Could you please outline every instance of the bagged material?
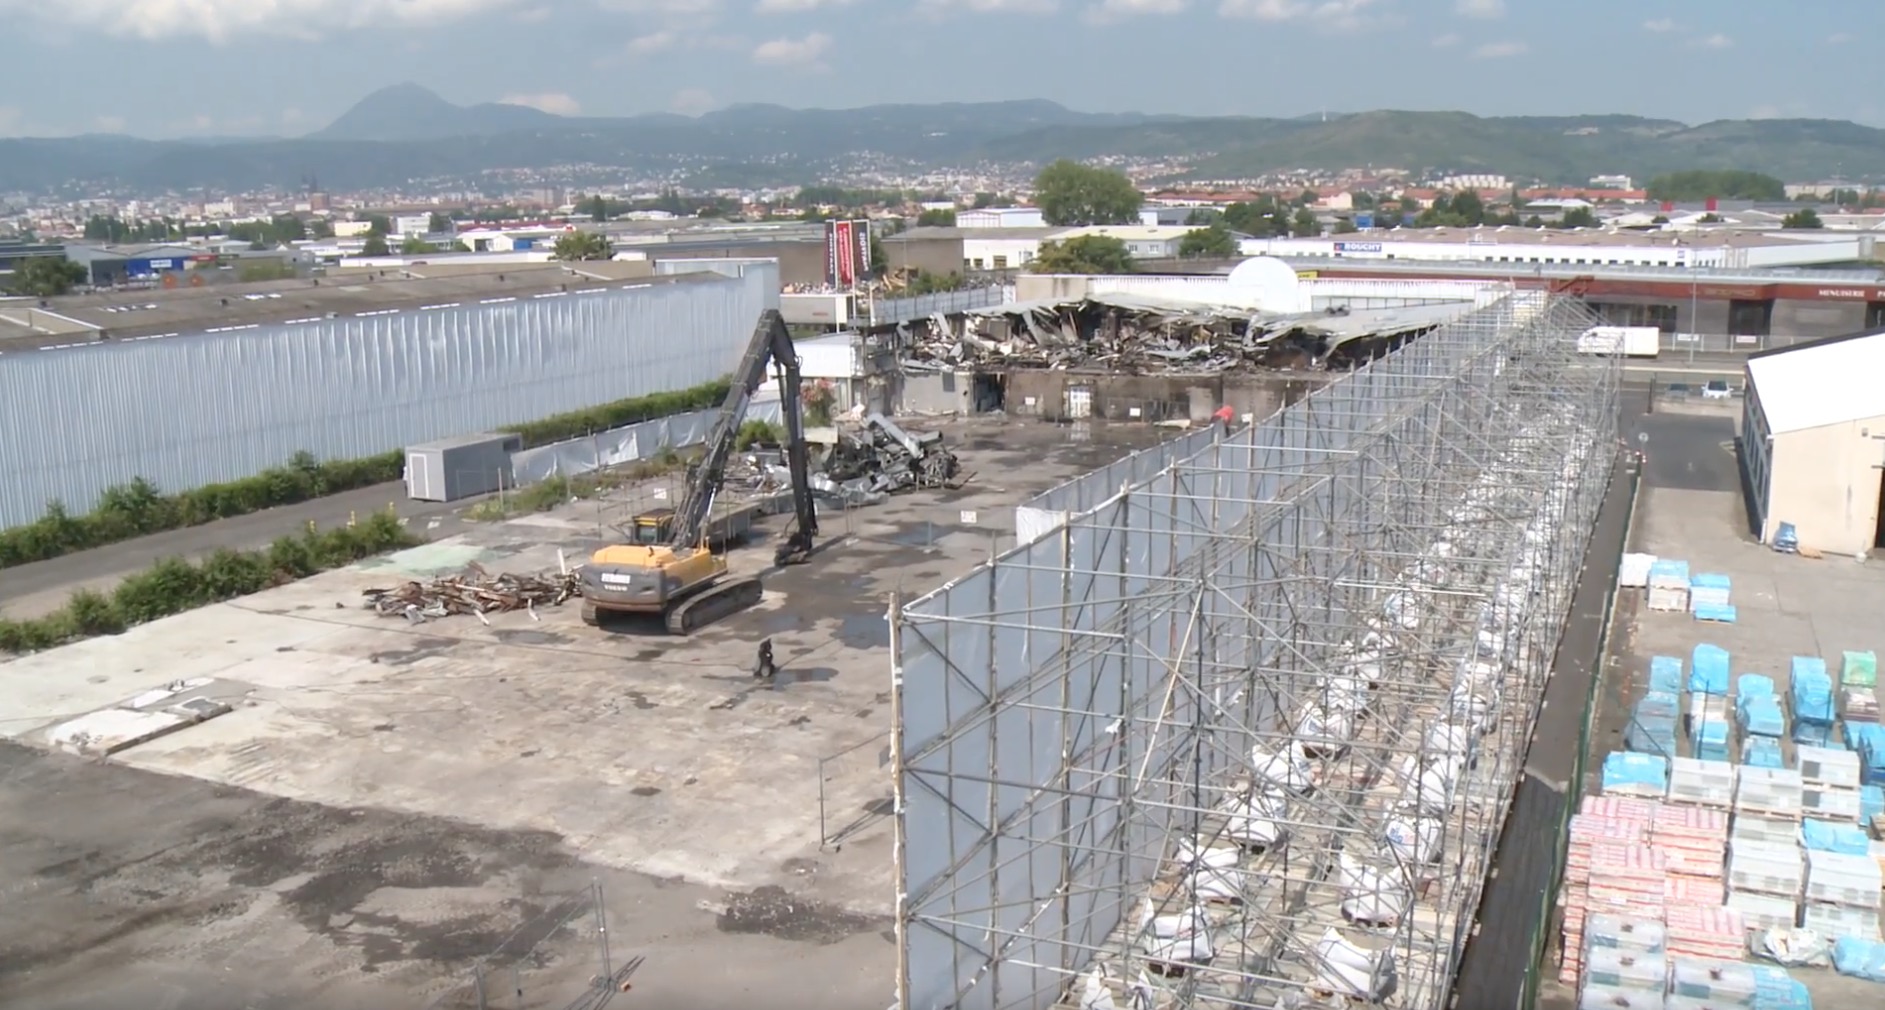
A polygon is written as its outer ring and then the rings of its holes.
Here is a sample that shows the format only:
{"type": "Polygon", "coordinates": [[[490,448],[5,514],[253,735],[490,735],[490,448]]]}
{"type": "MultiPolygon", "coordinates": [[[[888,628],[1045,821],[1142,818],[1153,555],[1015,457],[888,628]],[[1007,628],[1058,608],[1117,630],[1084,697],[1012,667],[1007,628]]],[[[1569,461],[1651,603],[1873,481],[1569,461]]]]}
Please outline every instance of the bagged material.
{"type": "Polygon", "coordinates": [[[1370,951],[1355,945],[1334,929],[1330,927],[1316,943],[1313,970],[1315,987],[1355,999],[1377,1003],[1384,1001],[1396,991],[1398,982],[1392,950],[1370,951]]]}
{"type": "Polygon", "coordinates": [[[1871,981],[1885,983],[1885,943],[1857,937],[1841,937],[1834,940],[1832,958],[1835,970],[1841,974],[1866,979],[1871,981]]]}
{"type": "Polygon", "coordinates": [[[1690,691],[1700,694],[1724,696],[1728,694],[1730,679],[1730,657],[1726,650],[1711,644],[1704,643],[1696,645],[1692,652],[1688,686],[1690,691]]]}
{"type": "Polygon", "coordinates": [[[1410,866],[1420,866],[1431,862],[1441,855],[1444,825],[1440,819],[1423,816],[1416,810],[1397,810],[1389,815],[1384,825],[1383,840],[1396,857],[1410,866]]]}
{"type": "Polygon", "coordinates": [[[1841,682],[1843,686],[1872,688],[1877,686],[1877,663],[1876,654],[1871,651],[1846,651],[1842,655],[1841,682]]]}
{"type": "Polygon", "coordinates": [[[1787,927],[1757,930],[1751,937],[1749,947],[1754,955],[1786,966],[1812,966],[1828,964],[1833,946],[1829,939],[1812,930],[1787,927]]]}
{"type": "Polygon", "coordinates": [[[1411,889],[1396,867],[1368,865],[1345,852],[1340,855],[1337,874],[1342,891],[1341,911],[1344,917],[1354,923],[1389,928],[1399,922],[1412,904],[1411,889]]]}
{"type": "Polygon", "coordinates": [[[1273,753],[1260,746],[1252,747],[1250,758],[1253,778],[1264,792],[1276,792],[1306,794],[1312,787],[1311,765],[1303,750],[1301,743],[1292,740],[1282,753],[1273,753]]]}
{"type": "Polygon", "coordinates": [[[1205,964],[1215,956],[1209,932],[1208,918],[1203,908],[1195,907],[1163,915],[1155,914],[1151,902],[1147,900],[1142,918],[1143,931],[1141,944],[1146,957],[1153,961],[1172,965],[1205,964]]]}
{"type": "Polygon", "coordinates": [[[1284,828],[1281,822],[1286,811],[1285,803],[1281,798],[1260,792],[1231,794],[1218,807],[1226,816],[1225,836],[1241,845],[1255,849],[1266,849],[1280,841],[1284,835],[1284,828]]]}

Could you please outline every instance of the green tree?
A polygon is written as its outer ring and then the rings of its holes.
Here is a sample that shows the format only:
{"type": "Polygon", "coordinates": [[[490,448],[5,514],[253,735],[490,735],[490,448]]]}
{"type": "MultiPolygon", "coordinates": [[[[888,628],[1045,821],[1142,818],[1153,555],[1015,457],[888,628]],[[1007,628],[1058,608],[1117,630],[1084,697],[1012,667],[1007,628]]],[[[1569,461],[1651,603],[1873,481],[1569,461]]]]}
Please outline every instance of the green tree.
{"type": "Polygon", "coordinates": [[[87,272],[84,266],[61,257],[35,256],[26,259],[17,266],[7,283],[7,289],[13,294],[32,297],[53,297],[67,294],[76,286],[87,281],[87,272]]]}
{"type": "Polygon", "coordinates": [[[326,218],[316,217],[308,223],[308,236],[313,239],[331,239],[335,235],[331,224],[326,218]]]}
{"type": "Polygon", "coordinates": [[[1785,200],[1785,187],[1781,180],[1764,174],[1748,171],[1719,171],[1691,170],[1653,177],[1646,185],[1648,199],[1660,201],[1692,201],[1710,198],[1775,202],[1785,200]]]}
{"type": "Polygon", "coordinates": [[[1185,224],[1192,227],[1205,227],[1222,222],[1223,214],[1218,210],[1211,208],[1197,208],[1188,213],[1185,224]]]}
{"type": "Polygon", "coordinates": [[[390,219],[384,215],[368,215],[369,236],[382,236],[389,235],[392,230],[390,219]]]}
{"type": "Polygon", "coordinates": [[[389,255],[390,250],[384,236],[370,232],[363,245],[360,255],[366,257],[379,257],[389,255]]]}
{"type": "Polygon", "coordinates": [[[1334,234],[1350,234],[1355,233],[1359,230],[1352,219],[1348,217],[1338,217],[1335,222],[1332,230],[1334,234]]]}
{"type": "Polygon", "coordinates": [[[553,258],[562,261],[607,260],[613,256],[613,249],[606,237],[600,233],[583,231],[572,231],[559,236],[554,246],[553,258]]]}
{"type": "Polygon", "coordinates": [[[432,233],[450,233],[455,231],[455,224],[449,216],[438,212],[433,212],[429,215],[428,224],[428,231],[432,233]]]}
{"type": "Polygon", "coordinates": [[[920,270],[905,284],[899,295],[916,296],[958,290],[962,288],[964,282],[960,273],[937,274],[920,270]]]}
{"type": "Polygon", "coordinates": [[[1533,214],[1525,219],[1524,226],[1531,228],[1543,228],[1545,223],[1540,215],[1533,214]]]}
{"type": "Polygon", "coordinates": [[[957,214],[953,209],[938,209],[923,210],[916,220],[916,227],[955,227],[957,223],[957,214]]]}
{"type": "Polygon", "coordinates": [[[1121,174],[1063,159],[1055,162],[1041,171],[1034,182],[1035,201],[1047,223],[1056,226],[1080,226],[1136,223],[1144,196],[1127,177],[1121,174]]]}
{"type": "Polygon", "coordinates": [[[292,264],[282,260],[264,258],[240,265],[237,272],[239,280],[245,283],[291,279],[296,275],[292,264]]]}
{"type": "Polygon", "coordinates": [[[1219,223],[1215,223],[1193,230],[1184,235],[1179,244],[1179,257],[1184,258],[1229,258],[1238,254],[1238,244],[1230,230],[1219,223]]]}
{"type": "Polygon", "coordinates": [[[610,208],[609,203],[603,195],[599,194],[579,204],[580,213],[586,213],[595,223],[602,223],[608,221],[610,217],[610,208]]]}
{"type": "Polygon", "coordinates": [[[1045,274],[1125,274],[1133,272],[1132,256],[1124,241],[1110,236],[1083,235],[1064,241],[1043,241],[1036,259],[1028,265],[1031,272],[1045,274]]]}
{"type": "Polygon", "coordinates": [[[1290,223],[1290,230],[1293,235],[1312,237],[1322,235],[1322,228],[1320,222],[1315,213],[1306,206],[1298,208],[1290,223]]]}
{"type": "Polygon", "coordinates": [[[1809,206],[1784,216],[1781,228],[1791,230],[1801,230],[1820,229],[1824,227],[1823,222],[1814,209],[1809,206]]]}
{"type": "Polygon", "coordinates": [[[433,253],[439,251],[439,247],[416,235],[405,237],[400,248],[401,254],[412,255],[419,255],[433,253]]]}
{"type": "Polygon", "coordinates": [[[990,192],[977,192],[974,196],[973,208],[978,209],[982,209],[995,206],[999,198],[997,193],[990,192]]]}
{"type": "Polygon", "coordinates": [[[1320,198],[1318,194],[1312,189],[1304,189],[1296,198],[1293,202],[1295,206],[1302,207],[1308,207],[1318,202],[1320,198]]]}
{"type": "Polygon", "coordinates": [[[1565,210],[1558,221],[1558,226],[1562,228],[1594,228],[1599,226],[1599,222],[1592,210],[1586,207],[1573,207],[1565,210]]]}

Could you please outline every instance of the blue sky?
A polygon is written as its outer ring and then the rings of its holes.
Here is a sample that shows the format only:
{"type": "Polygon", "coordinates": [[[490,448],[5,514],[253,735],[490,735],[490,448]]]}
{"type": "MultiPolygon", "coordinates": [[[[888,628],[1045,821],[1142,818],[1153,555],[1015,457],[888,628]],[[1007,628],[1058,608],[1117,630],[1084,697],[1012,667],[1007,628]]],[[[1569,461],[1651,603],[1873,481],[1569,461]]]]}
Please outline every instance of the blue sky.
{"type": "Polygon", "coordinates": [[[0,71],[0,136],[119,131],[154,137],[213,134],[295,135],[320,127],[373,88],[411,79],[456,102],[507,100],[588,116],[702,110],[740,101],[835,107],[891,102],[1049,98],[1082,110],[1281,115],[1380,108],[1459,109],[1480,114],[1633,113],[1686,120],[1784,116],[1845,118],[1885,127],[1885,73],[1862,40],[1885,34],[1885,1],[1813,0],[1784,5],[1744,0],[211,0],[0,0],[0,21],[13,37],[0,71]]]}

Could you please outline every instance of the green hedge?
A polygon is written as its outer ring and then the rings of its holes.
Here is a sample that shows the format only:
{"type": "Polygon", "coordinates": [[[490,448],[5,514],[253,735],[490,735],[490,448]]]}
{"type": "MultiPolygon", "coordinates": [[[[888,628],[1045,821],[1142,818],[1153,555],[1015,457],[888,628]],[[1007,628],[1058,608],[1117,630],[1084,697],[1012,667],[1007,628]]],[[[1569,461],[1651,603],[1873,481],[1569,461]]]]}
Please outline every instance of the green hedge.
{"type": "Polygon", "coordinates": [[[133,626],[293,581],[393,549],[413,546],[420,542],[390,510],[376,513],[357,525],[280,538],[265,550],[245,551],[220,550],[195,563],[176,558],[166,559],[125,579],[108,595],[89,590],[76,591],[61,610],[42,618],[20,621],[0,619],[0,651],[18,654],[34,652],[84,638],[120,633],[133,626]]]}
{"type": "MultiPolygon", "coordinates": [[[[0,530],[0,569],[45,560],[158,532],[179,529],[393,481],[403,476],[404,451],[398,450],[362,459],[321,461],[302,451],[286,464],[247,478],[167,495],[144,478],[108,489],[92,512],[74,517],[58,501],[49,505],[45,515],[33,523],[0,530]]],[[[730,384],[723,380],[680,391],[624,400],[506,428],[521,435],[529,448],[641,421],[716,405],[725,397],[730,384]]]]}

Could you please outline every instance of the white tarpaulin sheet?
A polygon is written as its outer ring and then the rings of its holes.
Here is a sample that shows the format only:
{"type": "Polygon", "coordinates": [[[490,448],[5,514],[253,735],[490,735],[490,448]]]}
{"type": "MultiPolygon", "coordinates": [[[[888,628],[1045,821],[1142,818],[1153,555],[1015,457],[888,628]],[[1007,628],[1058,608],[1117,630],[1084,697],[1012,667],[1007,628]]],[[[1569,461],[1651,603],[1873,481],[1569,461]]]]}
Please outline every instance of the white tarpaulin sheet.
{"type": "MultiPolygon", "coordinates": [[[[709,409],[637,423],[571,440],[525,450],[512,454],[513,477],[520,485],[540,482],[556,475],[571,476],[653,458],[664,451],[700,444],[710,433],[719,410],[709,409]]],[[[783,416],[778,401],[754,401],[747,409],[746,419],[778,424],[783,416]]]]}

